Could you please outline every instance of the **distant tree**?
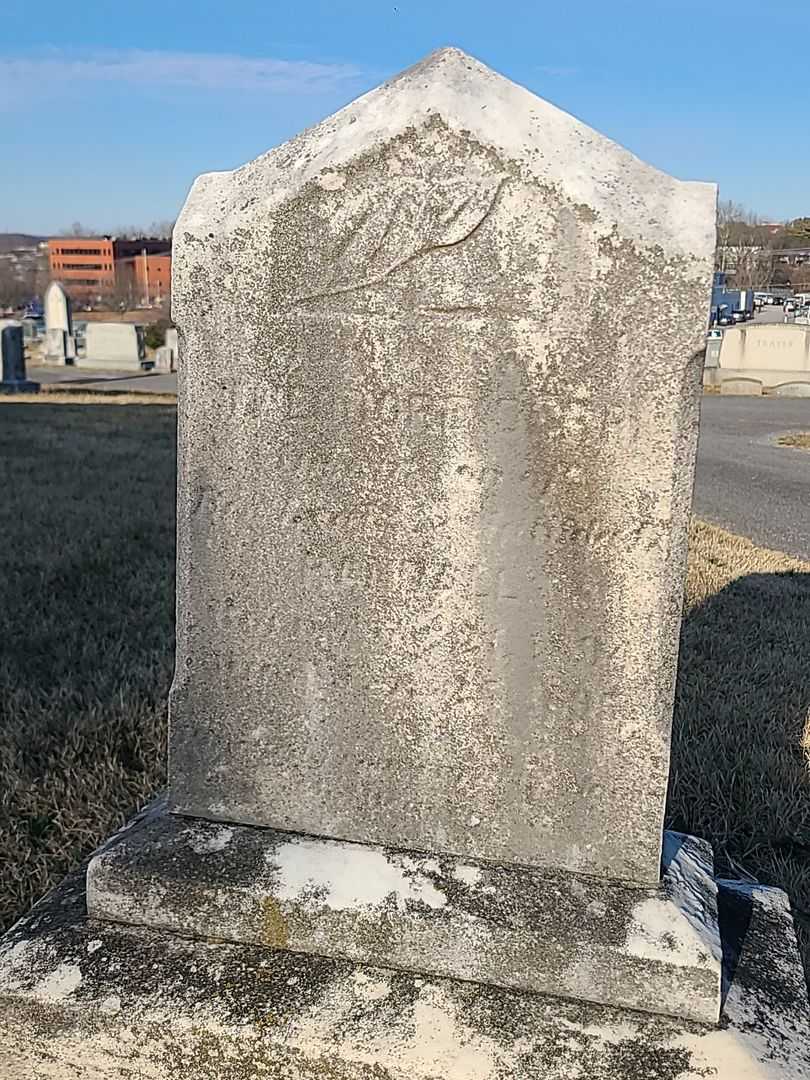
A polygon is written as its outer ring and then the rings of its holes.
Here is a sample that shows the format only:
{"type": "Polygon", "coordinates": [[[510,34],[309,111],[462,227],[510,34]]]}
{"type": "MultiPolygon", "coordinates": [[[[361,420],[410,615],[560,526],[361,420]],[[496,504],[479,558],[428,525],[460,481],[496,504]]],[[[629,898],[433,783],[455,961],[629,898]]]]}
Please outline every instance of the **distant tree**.
{"type": "Polygon", "coordinates": [[[89,228],[85,226],[80,222],[76,221],[71,226],[60,231],[59,235],[71,237],[86,237],[99,235],[98,231],[89,228]]]}
{"type": "Polygon", "coordinates": [[[42,297],[47,281],[47,274],[43,274],[41,265],[37,262],[20,265],[7,258],[1,258],[0,263],[0,309],[19,309],[38,297],[42,297]]]}
{"type": "Polygon", "coordinates": [[[10,261],[3,259],[0,263],[0,310],[15,309],[24,301],[22,284],[12,268],[10,261]]]}
{"type": "Polygon", "coordinates": [[[165,220],[153,222],[149,227],[134,225],[122,225],[115,228],[112,232],[117,238],[133,240],[144,237],[162,239],[171,239],[174,221],[165,220]]]}
{"type": "Polygon", "coordinates": [[[787,268],[792,288],[798,291],[806,291],[810,284],[810,263],[805,263],[787,268]]]}
{"type": "Polygon", "coordinates": [[[174,220],[162,220],[153,222],[148,233],[149,236],[161,239],[171,239],[175,223],[174,220]]]}
{"type": "Polygon", "coordinates": [[[802,247],[810,245],[810,217],[799,217],[787,223],[786,232],[793,245],[798,247],[802,247]]]}
{"type": "Polygon", "coordinates": [[[774,237],[763,224],[759,216],[738,203],[726,199],[718,204],[717,231],[716,268],[732,274],[734,284],[739,288],[745,289],[762,287],[770,284],[774,266],[774,237]]]}
{"type": "Polygon", "coordinates": [[[144,333],[144,341],[148,348],[156,349],[164,345],[166,330],[173,325],[169,319],[165,318],[161,318],[146,327],[144,333]]]}
{"type": "Polygon", "coordinates": [[[790,275],[786,267],[777,264],[774,267],[771,277],[771,284],[775,286],[783,286],[790,285],[790,275]]]}

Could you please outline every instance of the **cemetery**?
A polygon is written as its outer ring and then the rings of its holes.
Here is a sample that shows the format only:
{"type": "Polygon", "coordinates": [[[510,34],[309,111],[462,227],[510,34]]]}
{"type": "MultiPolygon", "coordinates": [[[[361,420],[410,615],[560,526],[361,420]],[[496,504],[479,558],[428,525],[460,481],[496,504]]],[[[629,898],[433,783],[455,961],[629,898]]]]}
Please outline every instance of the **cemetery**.
{"type": "MultiPolygon", "coordinates": [[[[154,360],[147,353],[143,326],[125,321],[90,321],[85,326],[79,344],[73,325],[72,302],[60,281],[52,281],[46,290],[44,302],[44,345],[40,361],[47,366],[64,366],[82,370],[97,370],[107,372],[129,372],[137,374],[154,369],[169,373],[176,372],[178,356],[177,330],[171,327],[166,331],[165,344],[157,350],[154,360]]],[[[27,340],[36,340],[29,326],[25,327],[27,340]]]]}
{"type": "MultiPolygon", "coordinates": [[[[8,577],[0,625],[12,648],[0,675],[16,743],[7,754],[10,841],[0,882],[7,933],[0,941],[0,1076],[108,1080],[315,1080],[664,1080],[804,1077],[810,1069],[810,1018],[805,971],[810,882],[803,864],[810,809],[801,744],[810,687],[804,656],[810,566],[689,520],[715,240],[715,186],[675,180],[464,53],[445,48],[243,168],[198,177],[174,233],[173,330],[155,359],[161,372],[178,371],[176,524],[174,518],[174,411],[164,406],[50,406],[4,405],[0,442],[18,472],[2,514],[18,529],[19,570],[8,577]],[[48,580],[52,607],[32,609],[31,582],[48,580]],[[640,312],[652,306],[667,312],[651,338],[640,312]],[[50,452],[55,465],[44,482],[37,463],[50,452]]],[[[138,328],[89,323],[83,359],[76,356],[69,300],[55,283],[46,294],[47,354],[56,363],[144,365],[138,328]]],[[[21,325],[2,327],[4,384],[25,381],[21,325]]],[[[761,371],[744,338],[728,374],[761,371]]]]}

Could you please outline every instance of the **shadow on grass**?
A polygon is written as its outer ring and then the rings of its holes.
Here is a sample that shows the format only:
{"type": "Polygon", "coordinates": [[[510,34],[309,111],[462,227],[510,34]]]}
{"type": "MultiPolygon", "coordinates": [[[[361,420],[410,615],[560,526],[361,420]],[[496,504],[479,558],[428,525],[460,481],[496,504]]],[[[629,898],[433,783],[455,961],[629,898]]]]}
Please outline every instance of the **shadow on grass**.
{"type": "MultiPolygon", "coordinates": [[[[810,704],[810,665],[807,661],[807,643],[810,636],[810,572],[747,573],[691,606],[683,622],[674,719],[668,814],[668,826],[704,837],[714,844],[718,876],[751,878],[784,889],[790,896],[806,973],[810,973],[810,782],[807,751],[807,723],[810,704]]],[[[691,583],[698,593],[711,588],[716,567],[707,559],[698,567],[690,566],[691,583]]]]}

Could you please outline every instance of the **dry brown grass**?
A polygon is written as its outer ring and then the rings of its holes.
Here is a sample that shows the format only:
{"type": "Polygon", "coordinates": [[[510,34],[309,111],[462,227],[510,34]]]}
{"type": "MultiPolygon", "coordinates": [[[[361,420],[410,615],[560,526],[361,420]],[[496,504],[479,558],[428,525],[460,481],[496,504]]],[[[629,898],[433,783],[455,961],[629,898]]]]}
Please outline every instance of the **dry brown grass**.
{"type": "Polygon", "coordinates": [[[756,547],[751,542],[697,521],[691,529],[689,566],[674,719],[668,825],[712,840],[720,875],[750,876],[764,883],[779,885],[790,894],[802,942],[807,968],[810,955],[810,774],[808,770],[808,710],[810,706],[810,665],[807,661],[807,644],[810,639],[810,563],[756,547]]]}
{"type": "Polygon", "coordinates": [[[778,445],[788,447],[805,450],[810,450],[810,433],[791,433],[779,437],[777,440],[778,445]]]}
{"type": "MultiPolygon", "coordinates": [[[[105,397],[105,409],[88,409],[72,403],[34,410],[11,403],[0,420],[0,453],[10,479],[0,502],[0,528],[7,558],[0,579],[0,850],[0,922],[8,924],[165,782],[165,700],[173,666],[174,449],[175,410],[167,407],[117,407],[105,397]]],[[[722,875],[746,874],[789,891],[807,958],[810,954],[810,781],[807,758],[810,693],[810,564],[762,549],[707,524],[693,524],[675,713],[668,825],[712,839],[722,875]]]]}
{"type": "Polygon", "coordinates": [[[0,404],[17,404],[51,405],[58,404],[81,405],[153,405],[176,406],[176,394],[166,393],[142,393],[127,391],[105,391],[72,390],[61,387],[57,388],[57,383],[43,386],[40,392],[34,394],[0,395],[0,404]]]}

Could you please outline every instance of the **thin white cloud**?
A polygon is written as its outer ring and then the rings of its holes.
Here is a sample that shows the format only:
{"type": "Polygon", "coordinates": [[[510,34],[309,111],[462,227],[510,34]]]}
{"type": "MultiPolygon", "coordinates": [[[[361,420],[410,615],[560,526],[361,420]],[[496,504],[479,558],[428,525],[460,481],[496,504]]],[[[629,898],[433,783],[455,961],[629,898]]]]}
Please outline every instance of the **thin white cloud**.
{"type": "Polygon", "coordinates": [[[354,66],[240,56],[233,54],[188,53],[151,50],[110,51],[74,54],[54,50],[34,55],[0,57],[0,107],[24,91],[37,97],[50,96],[55,92],[77,90],[86,85],[102,83],[147,87],[184,88],[221,91],[247,91],[272,95],[329,94],[351,89],[363,81],[364,73],[354,66]]]}

